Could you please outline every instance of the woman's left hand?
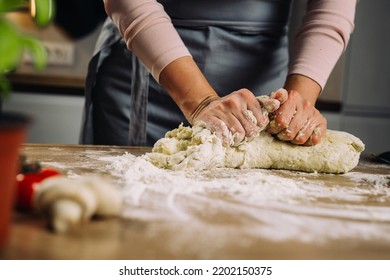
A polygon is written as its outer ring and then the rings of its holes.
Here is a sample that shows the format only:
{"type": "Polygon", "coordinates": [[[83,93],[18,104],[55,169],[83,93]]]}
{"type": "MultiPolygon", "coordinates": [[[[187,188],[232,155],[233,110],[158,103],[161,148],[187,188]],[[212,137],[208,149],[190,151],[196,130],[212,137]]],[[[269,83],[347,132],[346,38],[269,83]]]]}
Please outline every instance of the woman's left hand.
{"type": "Polygon", "coordinates": [[[294,90],[290,90],[289,92],[287,101],[283,103],[279,109],[273,114],[268,128],[268,132],[275,135],[278,139],[300,145],[313,145],[318,144],[325,135],[327,128],[327,121],[315,107],[311,102],[306,99],[298,92],[294,90]]]}

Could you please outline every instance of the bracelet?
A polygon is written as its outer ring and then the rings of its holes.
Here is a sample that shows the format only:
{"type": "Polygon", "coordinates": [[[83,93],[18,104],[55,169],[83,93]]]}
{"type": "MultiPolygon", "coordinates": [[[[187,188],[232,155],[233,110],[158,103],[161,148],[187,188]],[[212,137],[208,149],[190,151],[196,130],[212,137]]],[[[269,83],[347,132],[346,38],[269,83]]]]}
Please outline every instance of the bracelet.
{"type": "Polygon", "coordinates": [[[204,99],[204,100],[200,102],[191,115],[189,120],[191,124],[193,124],[193,120],[197,118],[201,111],[206,107],[212,102],[217,100],[221,98],[218,96],[209,96],[204,99]]]}

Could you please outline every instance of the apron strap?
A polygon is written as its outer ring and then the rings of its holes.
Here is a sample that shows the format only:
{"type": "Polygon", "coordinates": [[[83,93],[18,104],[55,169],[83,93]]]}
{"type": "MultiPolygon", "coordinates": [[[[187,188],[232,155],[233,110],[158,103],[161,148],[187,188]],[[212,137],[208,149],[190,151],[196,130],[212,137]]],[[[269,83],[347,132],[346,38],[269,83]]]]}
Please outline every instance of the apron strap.
{"type": "Polygon", "coordinates": [[[129,124],[129,146],[145,146],[147,142],[147,135],[146,131],[147,119],[147,105],[148,99],[149,77],[149,73],[145,66],[139,60],[135,55],[132,55],[132,77],[131,94],[129,124]]]}
{"type": "Polygon", "coordinates": [[[96,43],[95,47],[94,52],[90,60],[88,67],[88,74],[85,81],[85,101],[82,119],[81,131],[79,141],[80,144],[94,144],[93,121],[93,112],[92,91],[95,86],[96,82],[96,76],[99,69],[105,58],[110,55],[110,48],[108,47],[121,38],[118,32],[116,32],[116,27],[114,26],[109,18],[107,18],[102,27],[102,31],[99,36],[96,43]]]}

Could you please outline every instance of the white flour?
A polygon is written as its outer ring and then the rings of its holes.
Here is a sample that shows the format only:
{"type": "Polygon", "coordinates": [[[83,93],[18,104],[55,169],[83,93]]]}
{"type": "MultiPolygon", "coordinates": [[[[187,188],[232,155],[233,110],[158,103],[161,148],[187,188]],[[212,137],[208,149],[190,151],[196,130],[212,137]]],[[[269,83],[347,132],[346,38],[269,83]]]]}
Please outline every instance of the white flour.
{"type": "Polygon", "coordinates": [[[107,168],[110,173],[119,178],[122,184],[125,201],[123,216],[130,219],[171,222],[185,222],[198,231],[203,228],[209,232],[213,227],[217,230],[223,227],[233,231],[276,241],[291,240],[299,240],[303,242],[326,242],[327,240],[344,238],[353,239],[374,239],[390,241],[390,176],[382,175],[371,175],[355,172],[351,172],[344,175],[325,175],[283,171],[252,169],[241,170],[233,169],[218,169],[196,172],[190,170],[174,171],[159,169],[141,157],[126,154],[118,157],[102,157],[98,159],[109,162],[107,168]],[[338,176],[347,183],[342,186],[332,186],[326,182],[326,176],[338,176]],[[221,223],[216,222],[221,216],[221,223]]]}

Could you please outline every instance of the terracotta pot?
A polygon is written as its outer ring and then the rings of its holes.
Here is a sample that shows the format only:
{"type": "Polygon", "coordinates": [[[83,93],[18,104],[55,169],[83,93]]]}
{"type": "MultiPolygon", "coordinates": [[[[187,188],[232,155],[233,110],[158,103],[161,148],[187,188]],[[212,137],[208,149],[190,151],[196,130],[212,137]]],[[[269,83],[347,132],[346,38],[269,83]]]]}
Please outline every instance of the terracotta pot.
{"type": "Polygon", "coordinates": [[[9,233],[16,183],[16,176],[19,166],[19,157],[21,144],[24,142],[30,121],[29,117],[16,113],[8,113],[0,111],[0,248],[2,248],[6,241],[9,233]]]}

